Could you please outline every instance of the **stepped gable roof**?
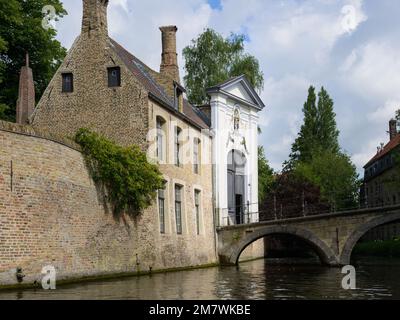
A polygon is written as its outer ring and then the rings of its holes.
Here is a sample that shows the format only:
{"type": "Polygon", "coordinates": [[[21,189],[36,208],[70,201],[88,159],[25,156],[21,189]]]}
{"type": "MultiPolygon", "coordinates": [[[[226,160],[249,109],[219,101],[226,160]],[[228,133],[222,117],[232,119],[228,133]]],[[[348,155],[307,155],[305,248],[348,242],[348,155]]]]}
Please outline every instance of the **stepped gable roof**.
{"type": "Polygon", "coordinates": [[[382,158],[400,145],[400,133],[399,133],[383,147],[382,151],[379,152],[363,167],[366,168],[372,164],[376,161],[382,158]]]}
{"type": "Polygon", "coordinates": [[[160,85],[152,74],[160,74],[153,70],[129,52],[114,40],[110,38],[111,44],[117,54],[129,69],[144,87],[148,91],[149,95],[171,111],[182,116],[192,124],[201,129],[208,129],[210,126],[210,122],[207,116],[200,110],[191,105],[185,98],[183,108],[183,114],[174,108],[174,101],[165,91],[161,84],[160,85]]]}

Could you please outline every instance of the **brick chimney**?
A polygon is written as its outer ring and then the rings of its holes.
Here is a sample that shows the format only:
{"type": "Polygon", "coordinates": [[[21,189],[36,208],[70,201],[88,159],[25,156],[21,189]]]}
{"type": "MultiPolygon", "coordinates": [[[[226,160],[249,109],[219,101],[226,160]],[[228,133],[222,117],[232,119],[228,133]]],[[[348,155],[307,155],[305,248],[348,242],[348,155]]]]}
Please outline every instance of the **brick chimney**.
{"type": "Polygon", "coordinates": [[[82,30],[82,34],[89,35],[94,34],[98,34],[108,36],[107,14],[108,0],[83,0],[83,7],[82,30]]]}
{"type": "Polygon", "coordinates": [[[397,129],[397,121],[393,119],[392,118],[389,122],[389,130],[390,140],[391,140],[398,134],[397,129]]]}
{"type": "Polygon", "coordinates": [[[30,55],[26,54],[26,65],[22,67],[20,72],[19,87],[19,92],[16,109],[16,122],[19,124],[27,124],[35,106],[35,90],[34,86],[32,69],[29,66],[29,56],[30,55]]]}
{"type": "Polygon", "coordinates": [[[160,69],[160,73],[163,75],[167,75],[178,83],[180,83],[179,70],[177,59],[176,38],[177,26],[164,26],[160,28],[162,35],[162,57],[160,69]]]}

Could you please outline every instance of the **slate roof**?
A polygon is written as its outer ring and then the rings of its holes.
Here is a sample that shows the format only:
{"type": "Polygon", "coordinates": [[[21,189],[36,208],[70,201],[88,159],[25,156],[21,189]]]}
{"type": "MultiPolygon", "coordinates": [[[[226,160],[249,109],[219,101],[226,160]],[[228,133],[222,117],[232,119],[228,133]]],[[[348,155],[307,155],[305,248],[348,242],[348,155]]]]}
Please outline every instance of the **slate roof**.
{"type": "Polygon", "coordinates": [[[149,93],[149,95],[153,97],[163,105],[176,114],[181,116],[193,124],[203,129],[208,129],[210,126],[210,119],[199,109],[193,106],[185,99],[183,107],[183,115],[174,108],[174,102],[172,98],[168,96],[164,89],[151,74],[157,72],[154,71],[136,57],[129,52],[114,40],[110,38],[111,43],[115,51],[128,68],[149,93]]]}
{"type": "Polygon", "coordinates": [[[365,168],[369,167],[372,164],[378,160],[382,158],[396,148],[400,146],[400,133],[399,133],[383,147],[382,151],[381,151],[374,156],[364,167],[365,168]]]}

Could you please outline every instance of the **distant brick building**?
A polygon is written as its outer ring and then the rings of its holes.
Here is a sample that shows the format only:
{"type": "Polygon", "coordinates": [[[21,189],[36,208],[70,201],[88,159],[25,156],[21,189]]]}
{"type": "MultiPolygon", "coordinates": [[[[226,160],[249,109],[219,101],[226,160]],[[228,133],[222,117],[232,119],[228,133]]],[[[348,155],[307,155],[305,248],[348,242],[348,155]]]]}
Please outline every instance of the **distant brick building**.
{"type": "Polygon", "coordinates": [[[389,127],[390,140],[386,145],[379,147],[377,153],[364,167],[365,171],[364,178],[364,183],[361,189],[361,205],[370,207],[390,205],[400,203],[400,190],[398,186],[398,168],[395,159],[399,156],[400,150],[400,133],[398,132],[396,120],[390,120],[389,127]]]}

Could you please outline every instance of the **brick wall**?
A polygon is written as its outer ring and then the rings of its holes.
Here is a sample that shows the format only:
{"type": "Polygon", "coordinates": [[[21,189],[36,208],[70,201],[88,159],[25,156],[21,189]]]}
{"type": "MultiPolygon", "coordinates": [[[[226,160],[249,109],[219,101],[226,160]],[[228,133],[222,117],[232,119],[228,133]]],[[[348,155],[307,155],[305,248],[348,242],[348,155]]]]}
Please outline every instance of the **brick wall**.
{"type": "MultiPolygon", "coordinates": [[[[5,131],[0,125],[0,285],[12,284],[16,283],[15,268],[21,266],[26,276],[23,283],[30,283],[41,278],[40,272],[43,266],[50,264],[56,267],[58,279],[67,279],[137,271],[139,261],[139,269],[146,272],[151,266],[153,270],[200,265],[214,263],[216,259],[212,229],[208,229],[212,219],[211,212],[207,213],[206,230],[201,236],[194,237],[190,225],[187,233],[181,236],[174,234],[160,235],[157,206],[148,209],[135,221],[127,217],[120,221],[115,221],[111,213],[106,210],[86,169],[80,152],[65,145],[50,140],[19,133],[22,127],[13,126],[14,132],[5,131]]],[[[211,195],[207,194],[205,199],[211,203],[211,195]]],[[[188,202],[187,214],[192,213],[188,202]]]]}
{"type": "Polygon", "coordinates": [[[74,136],[77,130],[83,126],[102,134],[120,144],[125,146],[134,143],[146,149],[146,136],[148,129],[148,93],[121,60],[112,48],[112,44],[106,37],[90,37],[84,33],[79,36],[68,53],[62,64],[50,82],[39,102],[31,118],[31,124],[35,129],[44,130],[58,136],[69,138],[74,136]],[[121,70],[121,87],[108,87],[108,77],[107,68],[119,66],[121,70]],[[62,73],[73,73],[73,92],[62,92],[62,73]]]}

